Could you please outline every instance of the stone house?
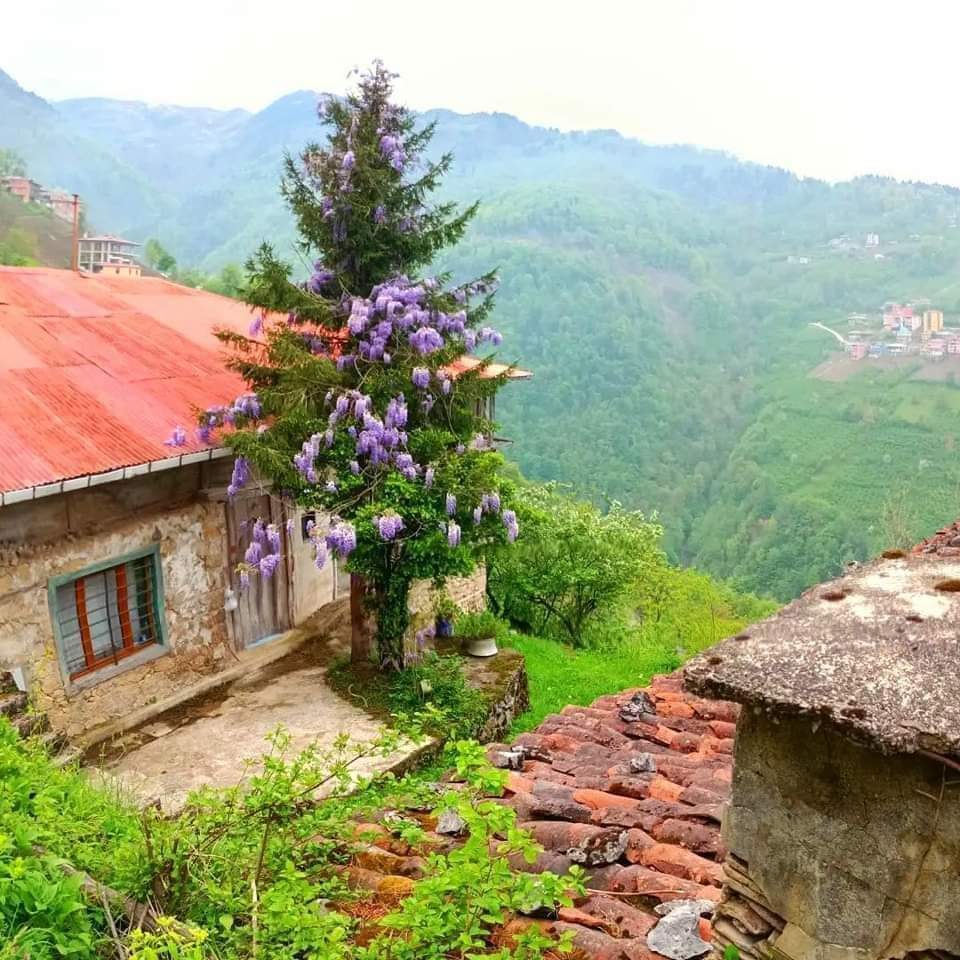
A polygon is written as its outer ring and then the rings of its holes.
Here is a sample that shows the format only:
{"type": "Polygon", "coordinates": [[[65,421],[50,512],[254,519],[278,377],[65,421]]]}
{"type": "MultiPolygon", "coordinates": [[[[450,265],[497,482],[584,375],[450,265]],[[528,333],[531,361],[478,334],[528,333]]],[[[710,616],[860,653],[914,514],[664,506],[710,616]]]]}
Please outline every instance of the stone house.
{"type": "Polygon", "coordinates": [[[952,528],[907,556],[898,550],[812,590],[770,618],[698,656],[685,667],[685,686],[700,694],[743,704],[737,729],[732,798],[724,818],[723,837],[729,852],[724,865],[724,895],[713,924],[718,954],[731,943],[746,960],[885,960],[889,958],[944,960],[960,956],[960,651],[960,530],[952,528]]]}
{"type": "Polygon", "coordinates": [[[93,275],[41,268],[0,268],[0,619],[0,671],[11,671],[56,731],[87,742],[106,737],[140,715],[180,700],[272,639],[276,639],[349,590],[349,579],[332,566],[317,572],[304,533],[307,517],[255,486],[229,502],[225,491],[232,463],[227,450],[190,438],[182,448],[163,444],[175,424],[191,425],[195,409],[230,401],[244,392],[244,382],[224,368],[215,326],[246,332],[251,316],[242,303],[154,278],[93,275]],[[259,516],[283,529],[285,560],[275,577],[241,593],[234,568],[245,548],[244,527],[259,516]]]}
{"type": "MultiPolygon", "coordinates": [[[[86,743],[100,740],[217,682],[217,675],[269,656],[263,646],[288,634],[326,605],[351,594],[351,581],[335,561],[317,572],[309,544],[308,521],[324,524],[327,518],[297,509],[254,482],[229,499],[230,451],[189,436],[185,446],[166,446],[174,426],[194,423],[196,409],[231,402],[246,391],[244,381],[224,368],[222,347],[213,330],[249,331],[250,311],[237,301],[156,278],[35,268],[0,267],[0,648],[0,674],[10,672],[57,732],[86,743]],[[280,528],[284,560],[273,579],[255,578],[241,591],[236,567],[247,547],[249,526],[259,518],[280,528]]],[[[447,583],[447,592],[466,610],[484,606],[485,570],[447,583]]],[[[410,593],[411,616],[417,627],[431,621],[436,589],[418,582],[410,593]]],[[[353,589],[354,635],[369,634],[370,624],[353,589]]],[[[495,364],[483,375],[527,378],[529,373],[495,364]]],[[[474,369],[480,361],[467,356],[452,375],[474,369]]],[[[271,643],[278,657],[284,646],[271,643]]]]}

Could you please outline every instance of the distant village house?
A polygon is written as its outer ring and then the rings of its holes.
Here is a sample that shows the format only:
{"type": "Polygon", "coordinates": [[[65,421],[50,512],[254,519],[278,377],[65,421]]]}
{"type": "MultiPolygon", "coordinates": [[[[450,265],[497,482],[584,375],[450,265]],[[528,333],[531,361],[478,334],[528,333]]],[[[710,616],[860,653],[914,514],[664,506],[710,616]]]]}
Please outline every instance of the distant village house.
{"type": "Polygon", "coordinates": [[[57,217],[67,222],[72,222],[74,214],[74,195],[62,190],[47,188],[40,183],[24,176],[7,176],[0,179],[0,183],[6,191],[18,197],[25,203],[35,203],[48,208],[57,217]]]}

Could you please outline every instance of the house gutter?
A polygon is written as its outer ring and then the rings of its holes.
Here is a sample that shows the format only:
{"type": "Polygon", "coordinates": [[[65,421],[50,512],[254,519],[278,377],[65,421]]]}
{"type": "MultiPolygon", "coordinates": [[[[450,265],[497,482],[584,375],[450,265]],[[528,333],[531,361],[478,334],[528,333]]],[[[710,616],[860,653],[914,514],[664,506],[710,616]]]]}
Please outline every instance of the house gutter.
{"type": "Polygon", "coordinates": [[[224,447],[218,447],[123,467],[101,473],[89,474],[46,484],[42,484],[0,493],[0,506],[10,505],[83,489],[177,468],[227,457],[231,455],[231,449],[224,447]]]}

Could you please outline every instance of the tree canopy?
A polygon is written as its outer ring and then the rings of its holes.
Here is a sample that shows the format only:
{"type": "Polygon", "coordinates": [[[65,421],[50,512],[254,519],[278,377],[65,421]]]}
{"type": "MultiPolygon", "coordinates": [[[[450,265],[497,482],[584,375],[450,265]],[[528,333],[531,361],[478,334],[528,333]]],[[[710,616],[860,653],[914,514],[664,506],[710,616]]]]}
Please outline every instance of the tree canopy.
{"type": "MultiPolygon", "coordinates": [[[[378,657],[383,666],[403,666],[408,592],[412,580],[468,573],[490,545],[516,539],[519,521],[509,504],[510,486],[499,477],[503,458],[489,445],[493,425],[484,414],[484,401],[502,385],[504,377],[489,377],[487,360],[467,372],[457,362],[477,346],[500,344],[500,333],[482,323],[492,306],[497,281],[491,272],[451,287],[445,277],[419,276],[438,251],[459,239],[475,208],[460,210],[450,203],[431,205],[429,198],[451,160],[425,161],[422,155],[433,129],[417,129],[412,114],[390,102],[392,75],[379,63],[360,77],[355,92],[322,102],[319,117],[328,129],[327,142],[308,146],[298,158],[288,157],[282,190],[299,227],[298,251],[313,264],[307,281],[294,280],[294,265],[281,260],[267,243],[247,262],[246,300],[257,310],[248,335],[220,334],[232,351],[231,366],[245,377],[251,392],[227,408],[209,408],[200,419],[201,436],[230,423],[238,429],[225,438],[237,453],[230,493],[236,496],[255,470],[281,495],[332,518],[310,530],[318,568],[334,554],[368,579],[376,608],[378,657]]],[[[258,523],[240,571],[241,580],[272,575],[280,559],[280,533],[258,523]]]]}

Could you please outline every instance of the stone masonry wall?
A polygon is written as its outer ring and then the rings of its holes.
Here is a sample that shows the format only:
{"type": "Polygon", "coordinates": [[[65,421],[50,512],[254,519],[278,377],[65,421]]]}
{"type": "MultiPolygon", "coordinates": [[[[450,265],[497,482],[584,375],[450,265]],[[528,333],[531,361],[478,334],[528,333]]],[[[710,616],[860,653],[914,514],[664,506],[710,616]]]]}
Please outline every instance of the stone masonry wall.
{"type": "MultiPolygon", "coordinates": [[[[880,960],[914,951],[943,951],[960,955],[960,791],[950,785],[957,775],[936,761],[913,755],[886,756],[852,742],[824,723],[801,718],[777,718],[776,724],[763,715],[744,710],[738,727],[732,801],[724,821],[724,834],[741,893],[773,912],[770,943],[776,955],[794,960],[880,960]]],[[[720,906],[720,916],[729,911],[735,924],[745,916],[736,899],[720,906]]]]}
{"type": "Polygon", "coordinates": [[[160,701],[230,663],[224,611],[224,505],[195,498],[200,476],[181,469],[161,478],[127,482],[0,509],[0,579],[0,669],[26,666],[37,707],[47,714],[53,729],[75,738],[101,725],[122,720],[128,713],[160,701]],[[139,662],[142,654],[74,684],[62,675],[48,603],[48,580],[155,544],[159,546],[168,651],[147,662],[139,662]]]}
{"type": "Polygon", "coordinates": [[[438,596],[444,589],[456,605],[466,612],[477,612],[486,608],[486,567],[480,563],[471,575],[464,577],[447,577],[443,588],[437,589],[430,580],[417,580],[411,586],[407,603],[410,614],[410,625],[407,632],[406,645],[411,650],[416,632],[434,623],[434,608],[438,596]]]}

